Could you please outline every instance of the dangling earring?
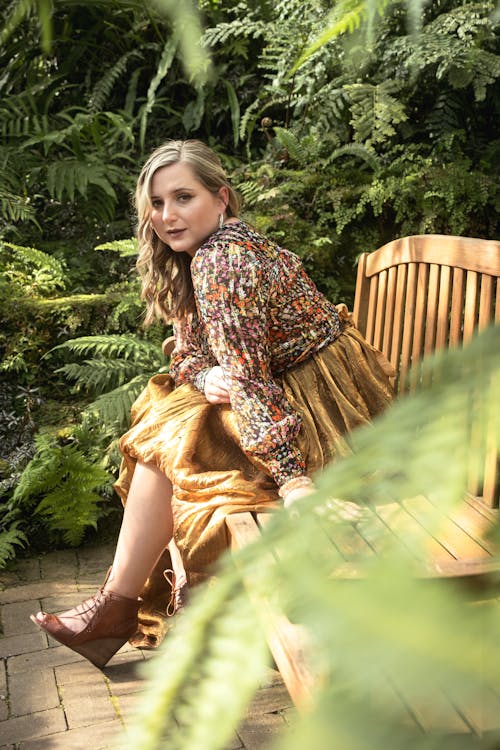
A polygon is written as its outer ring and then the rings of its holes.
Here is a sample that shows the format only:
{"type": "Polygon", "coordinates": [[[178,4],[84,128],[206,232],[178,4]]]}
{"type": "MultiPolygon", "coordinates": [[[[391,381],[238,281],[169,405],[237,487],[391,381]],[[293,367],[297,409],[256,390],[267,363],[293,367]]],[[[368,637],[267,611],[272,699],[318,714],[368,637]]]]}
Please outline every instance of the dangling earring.
{"type": "Polygon", "coordinates": [[[219,229],[222,229],[224,225],[224,214],[222,213],[220,214],[219,215],[219,221],[218,225],[219,229]]]}

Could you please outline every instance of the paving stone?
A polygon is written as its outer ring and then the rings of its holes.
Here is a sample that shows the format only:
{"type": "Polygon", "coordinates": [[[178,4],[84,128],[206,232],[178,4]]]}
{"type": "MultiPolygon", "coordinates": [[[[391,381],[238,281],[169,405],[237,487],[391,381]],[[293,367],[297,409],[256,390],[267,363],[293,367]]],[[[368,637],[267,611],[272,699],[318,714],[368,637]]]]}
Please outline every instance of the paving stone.
{"type": "Polygon", "coordinates": [[[39,630],[34,633],[24,634],[16,636],[12,636],[0,639],[0,658],[4,658],[38,651],[47,648],[47,639],[44,633],[39,630]]]}
{"type": "Polygon", "coordinates": [[[78,577],[78,587],[79,595],[83,596],[85,591],[88,591],[90,595],[94,594],[97,590],[101,588],[106,578],[107,568],[105,570],[101,570],[91,573],[86,572],[78,577]]]}
{"type": "Polygon", "coordinates": [[[40,609],[40,603],[38,599],[30,600],[3,605],[1,611],[1,619],[4,636],[9,636],[18,635],[26,633],[38,632],[38,628],[30,619],[30,615],[40,609]]]}
{"type": "MultiPolygon", "coordinates": [[[[1,618],[7,634],[0,641],[0,656],[8,657],[0,661],[0,696],[6,697],[10,687],[9,701],[0,699],[0,750],[129,750],[129,745],[117,743],[117,738],[124,738],[123,722],[131,722],[135,711],[139,706],[146,679],[142,676],[141,665],[158,654],[154,651],[140,651],[127,644],[113,658],[103,671],[96,668],[81,656],[62,646],[39,630],[29,620],[29,614],[40,608],[39,601],[47,611],[63,611],[92,595],[104,580],[113,551],[112,544],[100,548],[52,553],[27,564],[23,570],[9,571],[9,587],[0,591],[1,618]]],[[[287,718],[293,716],[294,710],[278,671],[269,669],[238,732],[233,735],[225,750],[262,750],[287,724],[287,718]]],[[[4,579],[0,577],[0,590],[4,579]]]]}
{"type": "Polygon", "coordinates": [[[63,550],[48,554],[40,558],[41,572],[41,576],[42,580],[58,580],[62,579],[67,580],[75,579],[78,571],[78,560],[76,550],[63,550]]]}
{"type": "Polygon", "coordinates": [[[247,713],[268,713],[289,708],[293,705],[289,694],[283,683],[280,682],[271,687],[259,689],[253,699],[247,713]]]}
{"type": "Polygon", "coordinates": [[[127,723],[131,722],[136,714],[141,702],[141,695],[137,693],[132,694],[125,694],[120,696],[117,702],[117,707],[119,715],[124,722],[127,723]]]}
{"type": "Polygon", "coordinates": [[[75,662],[83,661],[84,657],[63,646],[59,646],[52,648],[46,648],[42,651],[35,652],[12,657],[8,661],[8,674],[15,674],[39,668],[44,669],[48,667],[52,667],[75,662]]]}
{"type": "Polygon", "coordinates": [[[99,680],[95,677],[93,682],[83,683],[66,683],[60,687],[61,694],[67,721],[70,729],[93,725],[116,719],[117,714],[106,684],[103,679],[99,680]]]}
{"type": "Polygon", "coordinates": [[[116,738],[120,733],[122,729],[122,724],[117,718],[116,720],[78,729],[73,729],[43,738],[27,741],[20,744],[19,750],[112,750],[116,738]]]}
{"type": "Polygon", "coordinates": [[[97,572],[102,572],[106,573],[112,562],[114,554],[114,544],[110,544],[102,547],[86,547],[78,550],[77,553],[79,563],[80,575],[90,575],[97,572]]]}
{"type": "Polygon", "coordinates": [[[56,681],[59,686],[72,685],[80,685],[91,684],[98,682],[107,685],[107,679],[103,672],[90,663],[88,660],[82,658],[80,662],[67,664],[55,667],[55,673],[56,681]]]}
{"type": "Polygon", "coordinates": [[[0,593],[0,605],[31,600],[38,600],[43,597],[56,596],[62,593],[67,593],[69,584],[63,581],[40,581],[42,582],[33,583],[7,589],[0,593]]]}
{"type": "Polygon", "coordinates": [[[9,714],[9,708],[7,700],[7,688],[6,671],[5,664],[4,660],[0,660],[0,721],[3,721],[7,719],[9,714]]]}
{"type": "Polygon", "coordinates": [[[53,669],[39,670],[41,669],[11,675],[9,681],[9,699],[12,716],[22,716],[31,713],[43,711],[60,706],[60,702],[53,669]]]}
{"type": "Polygon", "coordinates": [[[39,581],[40,577],[40,566],[38,558],[29,558],[15,561],[12,568],[8,570],[2,570],[0,573],[0,586],[5,587],[17,586],[29,582],[39,581]]]}
{"type": "Polygon", "coordinates": [[[4,591],[8,588],[14,587],[20,584],[20,580],[16,573],[5,571],[0,571],[0,591],[4,591]]]}
{"type": "Polygon", "coordinates": [[[255,714],[243,722],[238,730],[238,734],[246,750],[263,750],[282,732],[288,728],[282,716],[278,713],[266,713],[264,714],[255,714]]]}
{"type": "Polygon", "coordinates": [[[135,648],[133,652],[127,651],[117,654],[106,668],[106,676],[109,682],[109,688],[112,694],[118,697],[139,692],[144,688],[145,682],[142,676],[142,668],[145,663],[142,653],[135,648]]]}
{"type": "Polygon", "coordinates": [[[40,580],[41,576],[40,559],[38,558],[32,558],[16,561],[16,567],[15,569],[21,581],[32,582],[40,580]]]}
{"type": "Polygon", "coordinates": [[[18,743],[26,740],[64,731],[66,727],[65,717],[62,708],[49,709],[50,710],[9,719],[0,723],[0,745],[8,743],[18,743]]]}
{"type": "Polygon", "coordinates": [[[236,733],[234,735],[226,747],[225,750],[244,750],[244,746],[241,740],[236,733]]]}

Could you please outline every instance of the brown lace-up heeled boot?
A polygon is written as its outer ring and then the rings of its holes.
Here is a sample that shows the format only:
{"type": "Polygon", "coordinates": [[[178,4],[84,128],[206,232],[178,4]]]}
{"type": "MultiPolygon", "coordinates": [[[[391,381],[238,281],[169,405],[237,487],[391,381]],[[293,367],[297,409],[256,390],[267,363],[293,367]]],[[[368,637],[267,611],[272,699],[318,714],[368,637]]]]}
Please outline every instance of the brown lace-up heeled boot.
{"type": "Polygon", "coordinates": [[[131,599],[104,589],[104,585],[96,594],[74,608],[61,614],[65,621],[61,621],[58,616],[40,612],[36,615],[31,615],[31,620],[54,639],[85,657],[98,668],[104,667],[114,654],[133,636],[137,629],[140,599],[131,599]],[[66,620],[71,620],[71,624],[67,624],[66,620]]]}

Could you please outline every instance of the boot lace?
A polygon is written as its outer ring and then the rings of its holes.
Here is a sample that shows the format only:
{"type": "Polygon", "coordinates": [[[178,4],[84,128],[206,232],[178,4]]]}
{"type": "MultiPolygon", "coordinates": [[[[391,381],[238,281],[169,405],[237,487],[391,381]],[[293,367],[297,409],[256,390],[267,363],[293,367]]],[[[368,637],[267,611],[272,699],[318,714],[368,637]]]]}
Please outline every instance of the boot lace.
{"type": "Polygon", "coordinates": [[[168,617],[173,616],[179,610],[184,607],[185,601],[185,591],[187,587],[187,583],[185,579],[178,581],[174,571],[172,569],[168,569],[162,572],[167,582],[171,587],[171,593],[169,601],[166,608],[166,613],[168,617]]]}

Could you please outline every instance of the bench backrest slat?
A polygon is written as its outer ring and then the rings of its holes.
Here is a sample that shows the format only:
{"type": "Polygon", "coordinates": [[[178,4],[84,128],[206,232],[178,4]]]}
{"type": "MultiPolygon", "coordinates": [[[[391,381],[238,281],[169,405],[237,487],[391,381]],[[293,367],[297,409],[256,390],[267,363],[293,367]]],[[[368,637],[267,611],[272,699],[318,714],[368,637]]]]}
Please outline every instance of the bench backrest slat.
{"type": "MultiPolygon", "coordinates": [[[[400,393],[417,389],[419,381],[418,365],[422,359],[437,350],[460,346],[468,342],[476,332],[500,320],[500,242],[470,238],[441,235],[417,235],[396,240],[371,253],[365,253],[359,258],[354,310],[355,323],[369,342],[384,352],[398,372],[397,386],[400,393]],[[407,376],[411,369],[413,374],[410,381],[407,376]]],[[[487,454],[482,491],[486,502],[492,506],[498,503],[498,457],[494,447],[490,447],[487,454]]],[[[471,491],[480,491],[476,480],[471,480],[471,491]]]]}

